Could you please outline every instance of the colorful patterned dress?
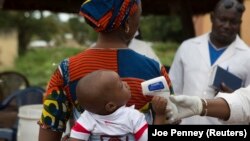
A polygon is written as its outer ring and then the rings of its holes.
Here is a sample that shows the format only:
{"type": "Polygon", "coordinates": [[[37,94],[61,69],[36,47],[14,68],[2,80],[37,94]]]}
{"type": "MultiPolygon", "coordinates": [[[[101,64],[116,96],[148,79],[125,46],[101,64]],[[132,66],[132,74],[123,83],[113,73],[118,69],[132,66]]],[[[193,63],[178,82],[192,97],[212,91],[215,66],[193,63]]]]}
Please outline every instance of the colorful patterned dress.
{"type": "Polygon", "coordinates": [[[165,76],[169,86],[171,93],[173,93],[173,91],[170,80],[164,66],[162,66],[157,62],[140,54],[137,53],[130,49],[112,49],[90,48],[76,55],[62,61],[57,69],[52,76],[48,86],[44,101],[44,107],[41,118],[38,122],[42,128],[48,128],[52,130],[57,131],[63,132],[66,127],[66,123],[70,117],[73,112],[74,107],[78,112],[83,112],[83,110],[78,103],[75,92],[75,90],[78,80],[82,77],[93,71],[101,69],[107,69],[115,71],[118,73],[122,80],[127,82],[130,87],[132,95],[130,100],[128,101],[127,106],[135,105],[135,108],[140,110],[143,112],[148,111],[149,107],[149,103],[153,97],[145,96],[142,93],[141,86],[141,82],[157,77],[161,76],[165,76]]]}

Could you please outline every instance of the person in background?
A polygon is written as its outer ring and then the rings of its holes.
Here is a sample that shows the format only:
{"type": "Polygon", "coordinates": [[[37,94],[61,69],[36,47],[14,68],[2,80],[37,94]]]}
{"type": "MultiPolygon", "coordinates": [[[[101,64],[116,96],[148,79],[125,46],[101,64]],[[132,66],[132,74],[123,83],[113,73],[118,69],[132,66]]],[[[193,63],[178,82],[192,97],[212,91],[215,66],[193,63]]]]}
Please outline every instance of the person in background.
{"type": "Polygon", "coordinates": [[[227,93],[219,92],[214,99],[201,99],[200,97],[196,96],[188,96],[184,95],[170,96],[170,102],[174,103],[170,106],[175,106],[173,107],[169,107],[171,112],[168,112],[168,117],[173,121],[177,120],[181,120],[183,118],[190,117],[195,115],[202,116],[206,116],[218,118],[217,120],[223,124],[249,124],[250,122],[250,84],[249,86],[245,88],[241,88],[237,90],[232,93],[227,93]]]}
{"type": "Polygon", "coordinates": [[[81,78],[94,71],[104,69],[115,71],[121,78],[121,80],[126,82],[130,87],[131,93],[131,97],[126,104],[126,106],[134,105],[136,110],[137,109],[144,113],[148,124],[152,124],[154,115],[153,114],[151,101],[152,97],[142,95],[141,82],[160,76],[164,76],[168,83],[171,93],[174,93],[172,87],[171,82],[164,67],[156,61],[138,53],[128,48],[128,44],[133,37],[139,26],[139,20],[142,12],[140,0],[115,0],[111,1],[101,0],[88,0],[81,5],[80,14],[84,17],[86,22],[96,31],[99,33],[95,46],[89,48],[75,55],[63,60],[53,74],[48,85],[44,100],[42,114],[38,124],[40,125],[39,134],[39,141],[60,141],[62,134],[65,130],[67,121],[69,120],[70,116],[74,114],[76,119],[84,110],[79,104],[76,94],[76,85],[81,78]]]}
{"type": "Polygon", "coordinates": [[[140,32],[139,28],[135,34],[135,37],[131,40],[128,47],[138,53],[146,56],[152,59],[153,59],[158,62],[161,63],[160,59],[158,57],[155,53],[151,46],[151,43],[143,41],[142,35],[141,34],[141,30],[140,32]]]}
{"type": "MultiPolygon", "coordinates": [[[[220,0],[217,4],[214,10],[211,14],[212,31],[203,35],[184,41],[178,49],[173,62],[170,69],[169,75],[174,87],[175,95],[183,94],[191,96],[199,96],[200,98],[211,99],[216,95],[217,91],[210,86],[209,82],[212,77],[212,72],[214,68],[218,65],[223,68],[227,70],[237,76],[243,80],[243,87],[250,85],[250,54],[250,49],[239,36],[238,34],[242,20],[241,21],[242,15],[245,9],[244,5],[240,2],[236,0],[220,0]]],[[[216,118],[208,117],[193,116],[189,118],[184,118],[180,124],[222,124],[216,118]]],[[[225,91],[228,87],[225,85],[221,85],[220,91],[225,91]]]]}
{"type": "MultiPolygon", "coordinates": [[[[70,135],[72,141],[102,140],[106,139],[107,140],[119,140],[126,139],[130,140],[147,141],[148,139],[148,125],[145,118],[144,114],[137,110],[132,107],[127,107],[125,106],[127,102],[131,97],[131,93],[129,85],[125,82],[121,80],[119,76],[116,72],[108,70],[99,70],[91,73],[80,79],[76,87],[76,95],[78,99],[79,103],[85,110],[78,119],[72,129],[70,135]]],[[[157,124],[164,124],[166,111],[167,101],[163,97],[156,97],[151,100],[156,100],[155,104],[156,117],[154,123],[157,124]]]]}

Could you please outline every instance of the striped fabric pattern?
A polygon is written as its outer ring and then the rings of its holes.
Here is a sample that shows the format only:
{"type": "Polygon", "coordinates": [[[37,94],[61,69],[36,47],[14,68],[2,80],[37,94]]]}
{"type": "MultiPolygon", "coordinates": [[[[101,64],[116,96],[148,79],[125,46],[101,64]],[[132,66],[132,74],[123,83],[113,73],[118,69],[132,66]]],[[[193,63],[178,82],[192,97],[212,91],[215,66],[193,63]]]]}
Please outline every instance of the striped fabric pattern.
{"type": "Polygon", "coordinates": [[[84,17],[90,22],[87,23],[94,28],[97,32],[109,32],[114,30],[118,28],[125,23],[125,22],[128,18],[129,15],[133,15],[139,7],[137,6],[140,1],[138,0],[86,0],[82,5],[80,9],[79,14],[84,17]]]}
{"type": "Polygon", "coordinates": [[[106,69],[116,71],[120,76],[122,80],[127,82],[131,89],[132,94],[130,99],[127,104],[128,106],[135,105],[135,109],[140,109],[145,108],[146,104],[146,111],[148,108],[148,103],[151,101],[152,97],[145,97],[142,93],[141,86],[141,82],[163,75],[165,76],[168,81],[171,91],[171,83],[166,71],[164,67],[160,67],[160,64],[152,59],[146,57],[137,53],[132,50],[128,49],[97,49],[91,48],[74,56],[69,58],[62,62],[62,63],[52,76],[50,81],[48,87],[47,93],[45,99],[46,107],[43,111],[42,117],[39,122],[42,127],[46,128],[50,128],[57,131],[64,131],[66,122],[70,115],[73,107],[76,107],[78,111],[82,112],[83,110],[79,105],[76,97],[75,90],[76,85],[79,79],[87,74],[96,70],[102,69],[106,69]],[[60,107],[55,110],[54,106],[55,107],[60,107]]]}

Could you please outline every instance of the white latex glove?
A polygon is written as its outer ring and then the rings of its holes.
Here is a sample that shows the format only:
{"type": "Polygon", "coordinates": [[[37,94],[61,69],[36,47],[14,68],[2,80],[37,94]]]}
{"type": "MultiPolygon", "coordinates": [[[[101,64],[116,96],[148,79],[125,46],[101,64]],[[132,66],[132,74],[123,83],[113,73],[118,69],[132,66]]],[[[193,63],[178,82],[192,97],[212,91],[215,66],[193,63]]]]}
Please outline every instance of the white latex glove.
{"type": "Polygon", "coordinates": [[[171,95],[169,98],[168,109],[171,111],[167,113],[167,117],[168,117],[170,122],[174,122],[183,118],[184,118],[196,115],[200,115],[202,111],[203,106],[202,103],[201,98],[197,97],[199,96],[195,96],[177,95],[171,95]]]}

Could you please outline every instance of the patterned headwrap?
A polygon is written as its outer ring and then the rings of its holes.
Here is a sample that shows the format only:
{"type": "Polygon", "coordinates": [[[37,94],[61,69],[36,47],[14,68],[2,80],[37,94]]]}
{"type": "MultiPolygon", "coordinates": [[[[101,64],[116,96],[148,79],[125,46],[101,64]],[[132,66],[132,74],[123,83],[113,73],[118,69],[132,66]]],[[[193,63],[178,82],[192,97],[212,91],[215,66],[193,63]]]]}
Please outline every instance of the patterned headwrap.
{"type": "Polygon", "coordinates": [[[90,22],[89,24],[98,32],[108,32],[114,30],[118,28],[124,24],[128,18],[129,15],[132,15],[137,11],[140,0],[86,0],[82,5],[80,9],[80,15],[84,17],[90,22]]]}

